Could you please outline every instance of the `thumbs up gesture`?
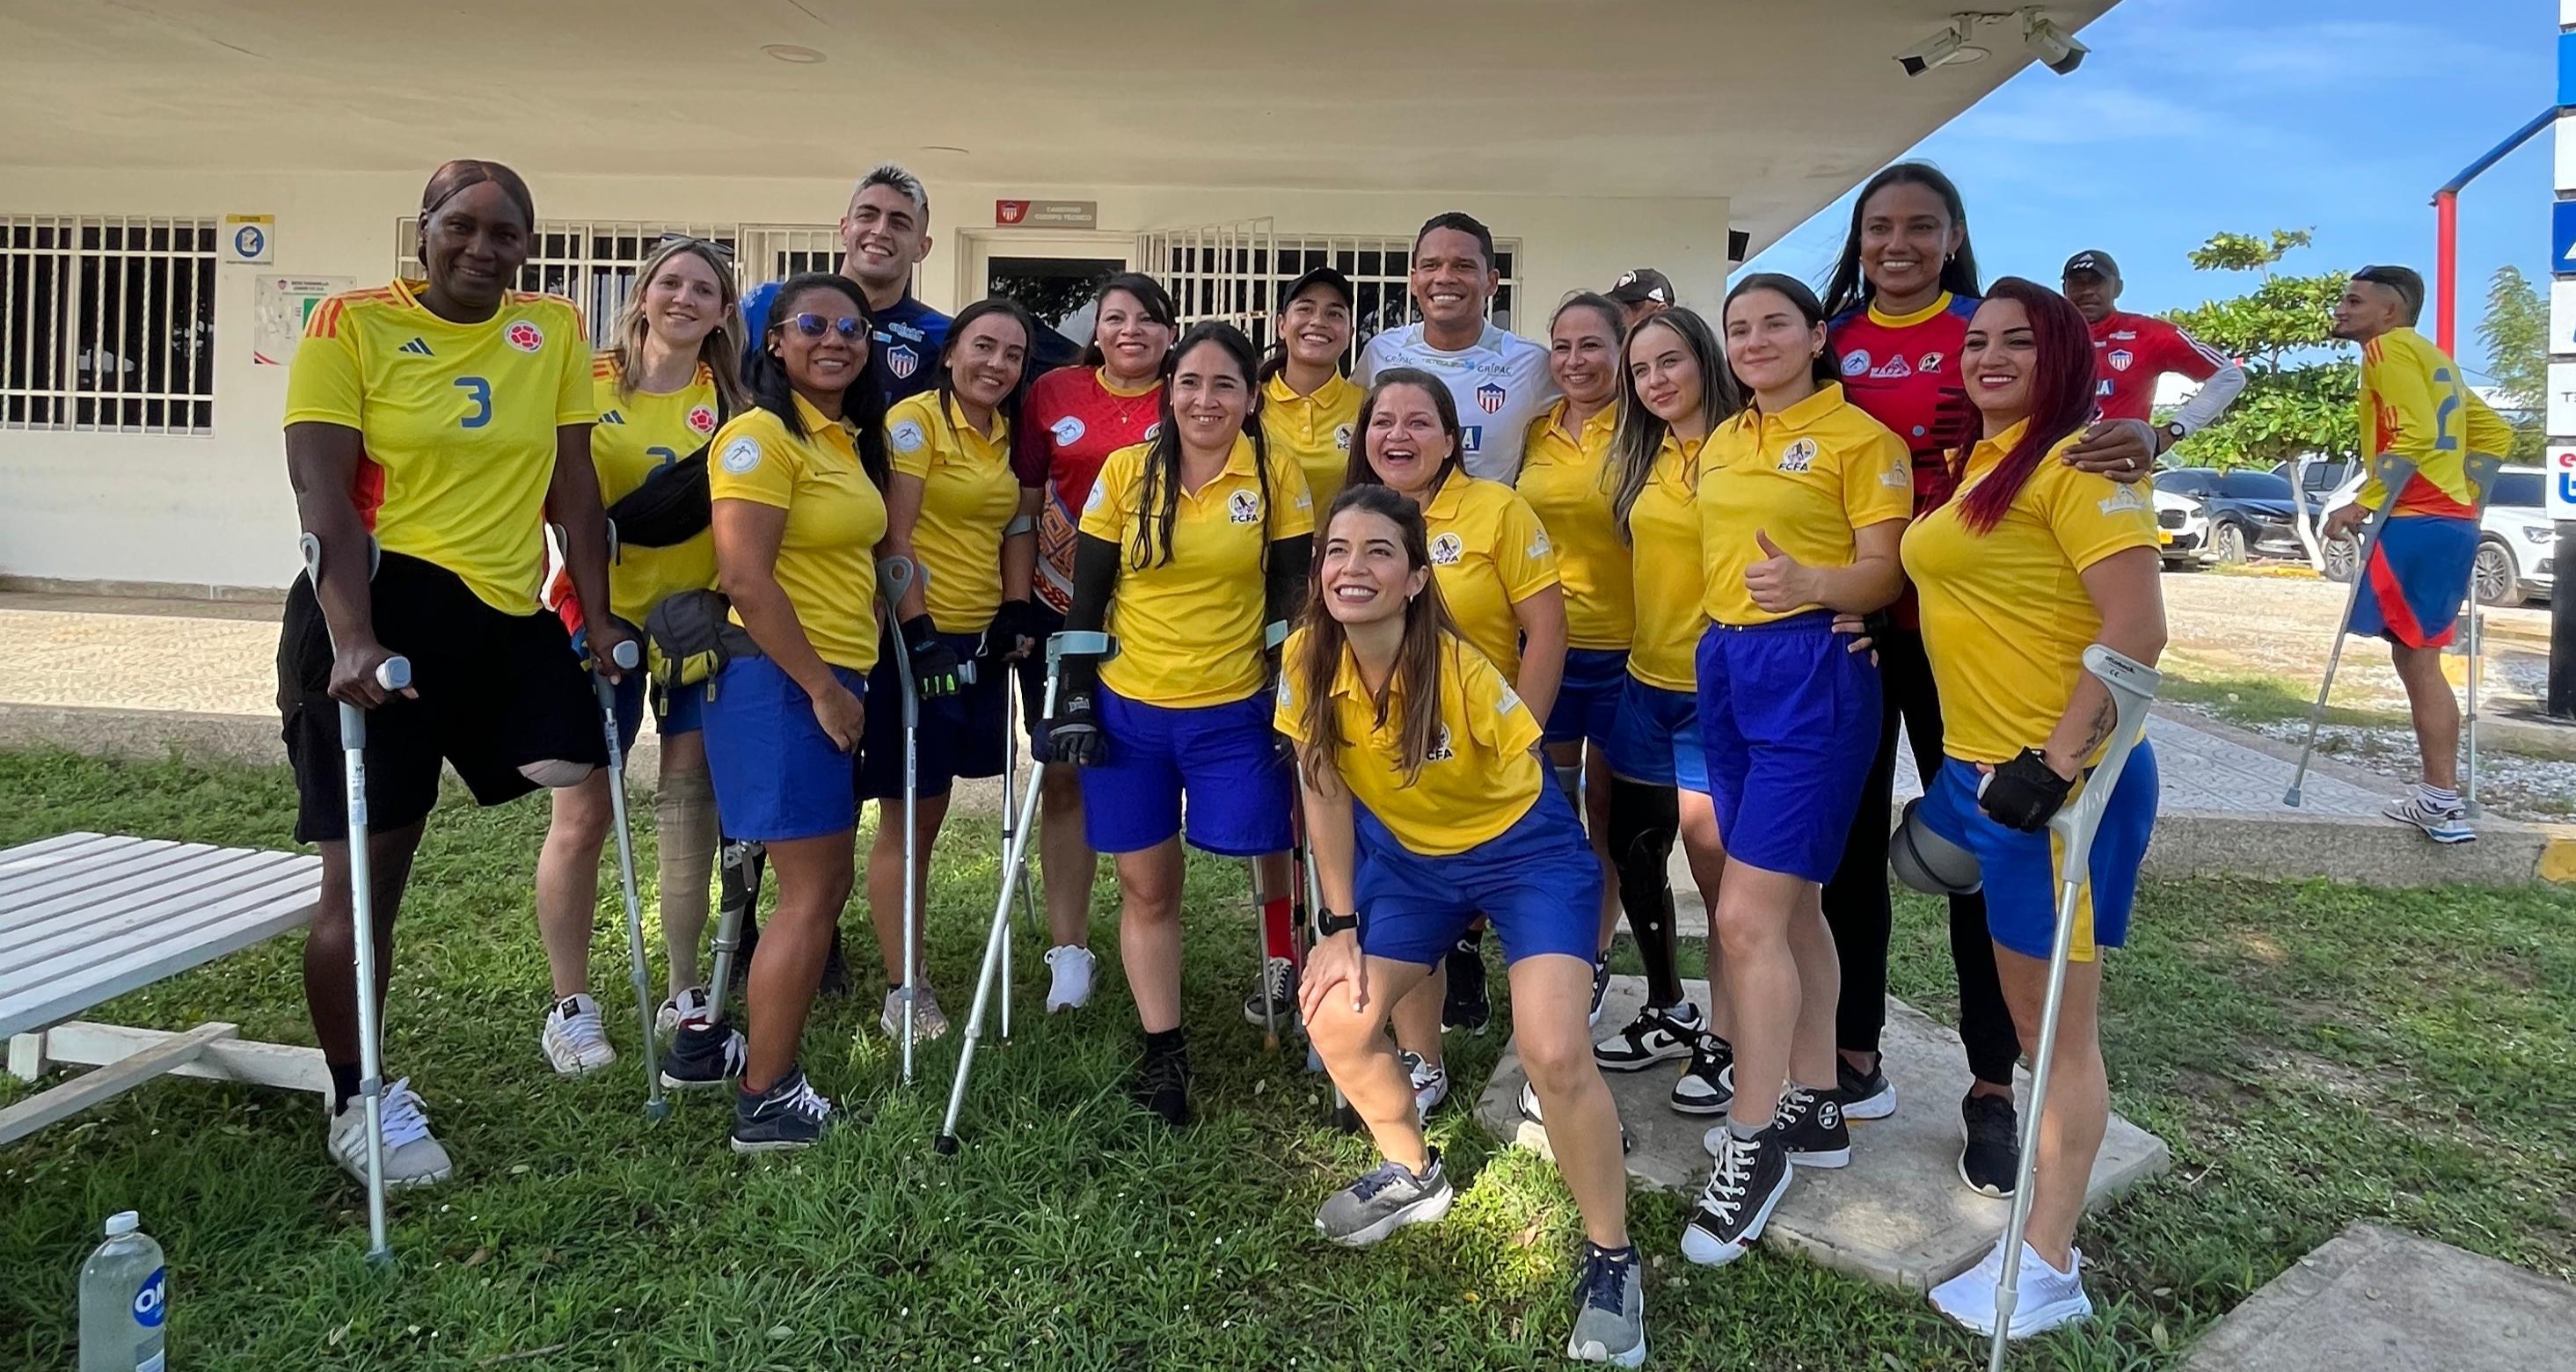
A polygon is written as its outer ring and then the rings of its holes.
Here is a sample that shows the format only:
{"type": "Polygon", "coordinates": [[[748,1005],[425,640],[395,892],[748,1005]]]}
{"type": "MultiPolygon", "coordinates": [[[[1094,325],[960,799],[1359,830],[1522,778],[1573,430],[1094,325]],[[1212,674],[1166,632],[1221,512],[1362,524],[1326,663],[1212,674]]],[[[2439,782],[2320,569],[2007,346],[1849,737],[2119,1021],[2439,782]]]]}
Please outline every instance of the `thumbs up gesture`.
{"type": "Polygon", "coordinates": [[[1766,557],[1746,568],[1745,577],[1746,588],[1753,602],[1765,612],[1785,614],[1816,603],[1821,590],[1817,570],[1803,565],[1787,554],[1768,538],[1767,530],[1757,529],[1754,537],[1758,548],[1766,557]]]}

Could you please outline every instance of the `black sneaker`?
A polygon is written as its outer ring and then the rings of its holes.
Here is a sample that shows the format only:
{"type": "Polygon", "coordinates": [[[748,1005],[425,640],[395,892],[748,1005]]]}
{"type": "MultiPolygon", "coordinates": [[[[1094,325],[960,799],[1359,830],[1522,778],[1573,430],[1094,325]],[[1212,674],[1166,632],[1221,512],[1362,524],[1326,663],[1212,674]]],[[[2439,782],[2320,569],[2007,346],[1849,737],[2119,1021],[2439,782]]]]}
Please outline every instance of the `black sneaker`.
{"type": "Polygon", "coordinates": [[[1766,1128],[1752,1139],[1739,1139],[1721,1126],[1718,1152],[1711,1176],[1686,1226],[1681,1245],[1685,1258],[1702,1265],[1722,1265],[1736,1260],[1761,1234],[1772,1212],[1789,1187],[1793,1170],[1776,1126],[1766,1128]]]}
{"type": "Polygon", "coordinates": [[[1296,1027],[1298,1023],[1298,975],[1295,962],[1283,957],[1267,958],[1263,981],[1243,1001],[1243,1014],[1246,1022],[1255,1028],[1296,1027]]]}
{"type": "Polygon", "coordinates": [[[792,1069],[768,1090],[759,1094],[736,1090],[736,1114],[730,1137],[731,1150],[741,1155],[804,1149],[816,1145],[835,1122],[832,1102],[813,1090],[801,1069],[792,1069]]]}
{"type": "Polygon", "coordinates": [[[1771,1130],[1779,1135],[1794,1165],[1802,1167],[1841,1168],[1850,1161],[1850,1135],[1838,1105],[1830,1096],[1793,1084],[1783,1090],[1771,1130]]]}
{"type": "Polygon", "coordinates": [[[1595,962],[1588,1018],[1588,1025],[1596,1026],[1603,1012],[1610,976],[1606,953],[1595,962]]]}
{"type": "Polygon", "coordinates": [[[662,1085],[676,1090],[719,1087],[739,1076],[744,1063],[745,1045],[742,1035],[724,1025],[707,1025],[684,1022],[676,1030],[671,1048],[662,1057],[658,1067],[662,1085]]]}
{"type": "Polygon", "coordinates": [[[1730,1107],[1734,1092],[1731,1073],[1734,1057],[1731,1043],[1711,1031],[1701,1034],[1692,1048],[1689,1061],[1672,1089],[1669,1099],[1672,1110],[1689,1115],[1711,1115],[1723,1113],[1730,1107]]]}
{"type": "Polygon", "coordinates": [[[1837,1084],[1831,1096],[1845,1119],[1862,1121],[1888,1118],[1896,1112],[1898,1094],[1883,1072],[1883,1058],[1876,1060],[1866,1074],[1855,1069],[1847,1059],[1837,1054],[1837,1084]]]}
{"type": "Polygon", "coordinates": [[[1973,1093],[1961,1102],[1964,1144],[1958,1162],[1958,1172],[1968,1187],[1988,1197],[2007,1198],[2013,1194],[2017,1180],[2019,1137],[2017,1111],[2011,1098],[1973,1093]]]}
{"type": "Polygon", "coordinates": [[[1462,1030],[1479,1037],[1486,1032],[1491,1017],[1486,968],[1481,953],[1481,939],[1472,935],[1459,941],[1446,957],[1447,986],[1442,1015],[1443,1031],[1462,1030]]]}
{"type": "Polygon", "coordinates": [[[1186,1048],[1180,1047],[1159,1050],[1149,1044],[1131,1082],[1131,1096],[1142,1108],[1174,1129],[1186,1127],[1192,1121],[1189,1098],[1190,1070],[1186,1048]]]}
{"type": "Polygon", "coordinates": [[[1705,1019],[1695,1005],[1684,1000],[1670,1007],[1645,1006],[1629,1024],[1594,1045],[1594,1059],[1601,1070],[1624,1072],[1639,1071],[1665,1061],[1689,1056],[1706,1033],[1705,1019]]]}
{"type": "Polygon", "coordinates": [[[843,998],[849,995],[852,985],[851,974],[845,956],[841,932],[836,925],[834,929],[816,993],[824,997],[843,998]]]}

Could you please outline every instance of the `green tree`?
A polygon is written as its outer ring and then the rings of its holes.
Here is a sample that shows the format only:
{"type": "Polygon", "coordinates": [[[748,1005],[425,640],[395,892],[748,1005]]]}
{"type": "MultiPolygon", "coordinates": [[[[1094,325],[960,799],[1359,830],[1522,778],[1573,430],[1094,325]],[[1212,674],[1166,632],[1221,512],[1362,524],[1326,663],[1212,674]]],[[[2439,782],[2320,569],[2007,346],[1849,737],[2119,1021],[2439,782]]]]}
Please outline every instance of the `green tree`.
{"type": "Polygon", "coordinates": [[[2267,238],[2223,231],[2189,254],[2193,266],[2204,271],[2256,273],[2260,279],[2245,293],[2166,316],[2210,346],[2240,360],[2247,373],[2246,390],[2221,419],[2178,447],[2176,457],[2191,465],[2264,468],[2308,452],[2331,458],[2352,458],[2358,449],[2358,365],[2349,346],[2329,336],[2330,314],[2350,278],[2341,271],[2291,276],[2274,270],[2288,254],[2312,246],[2310,230],[2274,230],[2267,238]]]}
{"type": "Polygon", "coordinates": [[[2509,411],[2516,436],[2509,460],[2536,463],[2543,460],[2546,442],[2544,414],[2548,363],[2548,316],[2542,297],[2515,266],[2501,266],[2491,278],[2484,317],[2477,332],[2487,351],[2487,368],[2499,394],[2499,409],[2509,411]]]}

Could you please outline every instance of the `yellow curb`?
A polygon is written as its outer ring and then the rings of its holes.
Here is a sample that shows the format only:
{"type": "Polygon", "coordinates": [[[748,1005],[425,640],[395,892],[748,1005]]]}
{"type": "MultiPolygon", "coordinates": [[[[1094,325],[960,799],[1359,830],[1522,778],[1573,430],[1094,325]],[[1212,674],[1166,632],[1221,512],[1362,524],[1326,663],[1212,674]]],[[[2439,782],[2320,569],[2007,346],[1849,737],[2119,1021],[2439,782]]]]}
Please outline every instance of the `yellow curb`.
{"type": "Polygon", "coordinates": [[[2537,875],[2544,881],[2576,884],[2576,825],[2547,825],[2542,827],[2548,836],[2539,861],[2537,875]]]}

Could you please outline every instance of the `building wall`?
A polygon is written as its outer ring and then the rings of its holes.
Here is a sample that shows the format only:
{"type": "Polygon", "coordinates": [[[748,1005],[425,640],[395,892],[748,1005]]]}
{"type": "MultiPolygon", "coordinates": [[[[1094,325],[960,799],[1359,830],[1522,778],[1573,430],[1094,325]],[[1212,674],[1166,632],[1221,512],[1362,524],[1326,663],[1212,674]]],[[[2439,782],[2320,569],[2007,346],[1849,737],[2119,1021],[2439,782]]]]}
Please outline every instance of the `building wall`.
{"type": "MultiPolygon", "coordinates": [[[[251,362],[252,277],[265,274],[344,275],[370,285],[386,276],[398,219],[415,210],[423,173],[290,172],[216,175],[0,168],[0,214],[276,215],[274,262],[217,270],[214,431],[200,437],[0,430],[0,575],[187,586],[283,587],[297,570],[294,512],[278,437],[286,370],[251,362]]],[[[935,246],[920,275],[923,297],[954,309],[966,283],[965,229],[990,225],[996,197],[1096,199],[1101,229],[1121,234],[1268,215],[1280,233],[1404,235],[1438,210],[1465,209],[1522,244],[1523,330],[1532,333],[1556,300],[1573,289],[1601,289],[1629,266],[1663,268],[1687,302],[1713,307],[1726,284],[1726,199],[1595,201],[1553,197],[1193,189],[1186,187],[993,186],[944,181],[929,171],[935,246]]],[[[836,219],[849,185],[844,175],[801,181],[531,174],[540,217],[818,224],[836,219]]]]}

